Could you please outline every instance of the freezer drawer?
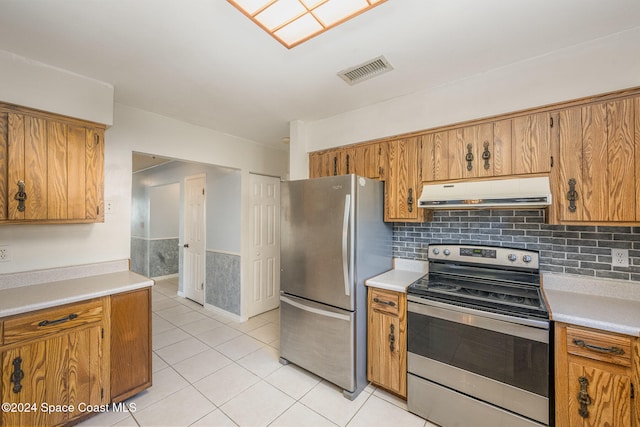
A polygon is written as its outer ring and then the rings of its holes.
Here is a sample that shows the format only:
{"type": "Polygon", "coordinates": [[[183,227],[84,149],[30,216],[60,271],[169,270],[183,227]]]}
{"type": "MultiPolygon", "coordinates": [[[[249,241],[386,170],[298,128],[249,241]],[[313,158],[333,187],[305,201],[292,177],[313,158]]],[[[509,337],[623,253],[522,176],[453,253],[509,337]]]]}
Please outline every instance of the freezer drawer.
{"type": "Polygon", "coordinates": [[[335,384],[352,393],[356,391],[355,358],[355,328],[354,312],[346,311],[322,304],[316,303],[285,294],[280,296],[280,357],[297,365],[335,384]]]}

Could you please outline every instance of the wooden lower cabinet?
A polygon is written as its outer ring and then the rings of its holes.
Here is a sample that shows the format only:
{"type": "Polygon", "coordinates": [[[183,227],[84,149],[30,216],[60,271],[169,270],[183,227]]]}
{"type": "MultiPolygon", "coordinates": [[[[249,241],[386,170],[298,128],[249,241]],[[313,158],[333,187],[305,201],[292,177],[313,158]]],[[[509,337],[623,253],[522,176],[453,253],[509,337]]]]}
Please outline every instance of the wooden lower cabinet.
{"type": "Polygon", "coordinates": [[[110,371],[111,377],[111,400],[115,402],[122,401],[151,386],[152,378],[151,353],[151,291],[149,287],[144,289],[111,296],[111,327],[110,331],[111,339],[110,371]]]}
{"type": "Polygon", "coordinates": [[[96,408],[108,408],[109,403],[123,400],[151,385],[151,352],[150,287],[135,291],[108,296],[26,313],[0,319],[0,393],[3,402],[9,405],[0,412],[0,427],[73,425],[82,419],[100,412],[96,408]]]}
{"type": "Polygon", "coordinates": [[[48,426],[65,424],[86,415],[86,406],[108,404],[108,377],[105,362],[108,353],[108,342],[103,337],[106,314],[102,307],[109,304],[107,297],[5,318],[2,350],[2,402],[10,404],[8,410],[2,410],[2,426],[48,426]]]}
{"type": "Polygon", "coordinates": [[[638,380],[639,365],[638,338],[629,336],[558,323],[555,327],[555,385],[556,425],[564,427],[598,427],[602,426],[619,427],[640,427],[638,400],[635,396],[638,380]]]}
{"type": "Polygon", "coordinates": [[[406,341],[406,294],[392,291],[373,288],[368,289],[368,325],[367,366],[368,380],[374,384],[383,388],[405,399],[406,395],[407,352],[406,341]]]}

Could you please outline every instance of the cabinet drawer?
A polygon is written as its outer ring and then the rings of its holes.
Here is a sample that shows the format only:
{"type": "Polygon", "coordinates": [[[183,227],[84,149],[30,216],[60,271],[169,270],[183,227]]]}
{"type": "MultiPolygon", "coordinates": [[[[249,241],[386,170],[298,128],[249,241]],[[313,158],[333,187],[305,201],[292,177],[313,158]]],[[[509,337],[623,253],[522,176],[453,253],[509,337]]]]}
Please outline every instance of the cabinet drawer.
{"type": "Polygon", "coordinates": [[[631,366],[631,344],[632,337],[612,333],[572,327],[567,327],[567,350],[570,354],[625,366],[631,366]]]}
{"type": "Polygon", "coordinates": [[[381,290],[382,289],[374,289],[370,288],[371,290],[371,302],[370,300],[371,308],[374,310],[396,316],[399,314],[399,302],[400,298],[397,292],[381,290]]]}
{"type": "Polygon", "coordinates": [[[85,302],[70,304],[53,308],[40,310],[25,314],[4,318],[4,329],[3,336],[5,345],[58,332],[64,330],[95,322],[101,321],[103,309],[101,299],[96,299],[85,302]]]}

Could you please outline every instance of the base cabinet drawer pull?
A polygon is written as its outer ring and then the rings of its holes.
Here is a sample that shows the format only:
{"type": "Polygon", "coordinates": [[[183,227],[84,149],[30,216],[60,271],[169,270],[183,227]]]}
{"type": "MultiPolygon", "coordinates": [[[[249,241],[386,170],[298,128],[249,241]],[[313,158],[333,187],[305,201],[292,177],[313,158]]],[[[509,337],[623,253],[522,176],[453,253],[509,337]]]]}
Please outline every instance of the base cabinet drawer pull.
{"type": "Polygon", "coordinates": [[[577,396],[578,402],[580,406],[578,410],[579,414],[582,418],[589,418],[589,413],[587,407],[589,405],[592,403],[592,399],[589,395],[587,390],[589,383],[587,378],[583,376],[578,378],[580,387],[580,391],[579,391],[577,396]]]}
{"type": "Polygon", "coordinates": [[[395,307],[396,304],[392,301],[385,301],[380,299],[376,297],[372,300],[376,303],[387,305],[392,306],[390,307],[395,307]]]}
{"type": "Polygon", "coordinates": [[[24,379],[24,373],[21,368],[22,361],[21,357],[17,357],[12,361],[13,367],[13,371],[10,378],[10,382],[14,384],[12,391],[17,394],[21,391],[22,387],[21,381],[24,379]]]}
{"type": "Polygon", "coordinates": [[[576,346],[598,352],[605,353],[620,355],[625,354],[624,350],[618,347],[613,346],[611,347],[602,347],[589,344],[582,340],[577,339],[573,339],[573,342],[576,346]]]}
{"type": "Polygon", "coordinates": [[[73,313],[63,318],[62,318],[54,320],[44,320],[38,323],[38,326],[42,327],[47,326],[63,323],[77,318],[78,314],[73,313]]]}

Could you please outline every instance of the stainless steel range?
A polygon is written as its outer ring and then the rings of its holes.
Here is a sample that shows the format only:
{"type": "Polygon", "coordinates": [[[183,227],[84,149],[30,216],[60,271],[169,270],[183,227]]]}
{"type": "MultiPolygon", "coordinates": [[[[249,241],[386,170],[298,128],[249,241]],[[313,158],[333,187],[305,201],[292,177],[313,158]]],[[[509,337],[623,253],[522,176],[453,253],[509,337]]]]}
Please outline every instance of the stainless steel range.
{"type": "Polygon", "coordinates": [[[410,411],[444,427],[467,426],[490,427],[553,426],[552,383],[552,351],[549,315],[540,287],[539,261],[538,252],[519,249],[485,246],[436,244],[429,246],[429,274],[408,287],[408,407],[410,411]]]}

